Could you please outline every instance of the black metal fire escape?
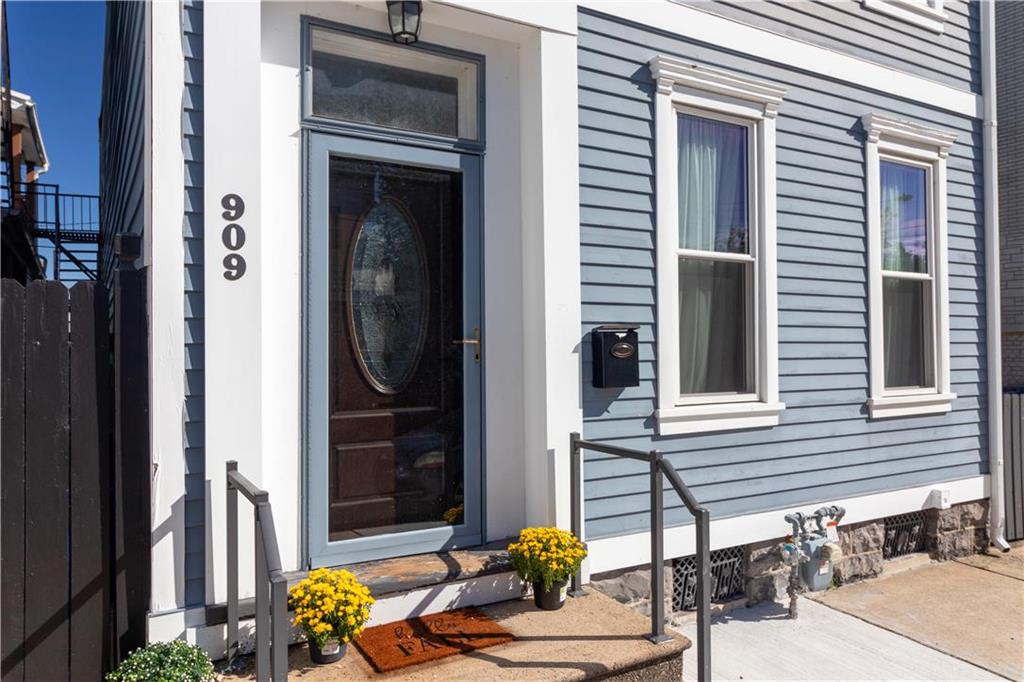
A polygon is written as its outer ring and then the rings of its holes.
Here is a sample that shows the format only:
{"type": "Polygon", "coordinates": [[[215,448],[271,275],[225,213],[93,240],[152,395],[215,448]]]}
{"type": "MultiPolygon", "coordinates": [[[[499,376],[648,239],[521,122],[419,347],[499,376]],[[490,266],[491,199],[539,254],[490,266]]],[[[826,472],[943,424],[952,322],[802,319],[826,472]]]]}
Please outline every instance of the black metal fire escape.
{"type": "Polygon", "coordinates": [[[19,184],[16,190],[20,200],[25,204],[32,219],[31,233],[36,246],[36,252],[46,258],[46,245],[52,249],[49,258],[48,277],[52,279],[73,282],[87,279],[96,280],[102,235],[100,227],[99,197],[95,195],[73,194],[62,192],[58,184],[37,183],[19,184]]]}
{"type": "Polygon", "coordinates": [[[22,181],[18,160],[14,156],[14,130],[10,65],[5,2],[0,1],[0,9],[3,13],[3,30],[0,36],[0,122],[0,219],[2,226],[4,250],[19,263],[14,268],[19,278],[30,279],[44,277],[72,282],[87,279],[96,280],[102,236],[100,225],[99,196],[63,193],[57,184],[22,181]]]}

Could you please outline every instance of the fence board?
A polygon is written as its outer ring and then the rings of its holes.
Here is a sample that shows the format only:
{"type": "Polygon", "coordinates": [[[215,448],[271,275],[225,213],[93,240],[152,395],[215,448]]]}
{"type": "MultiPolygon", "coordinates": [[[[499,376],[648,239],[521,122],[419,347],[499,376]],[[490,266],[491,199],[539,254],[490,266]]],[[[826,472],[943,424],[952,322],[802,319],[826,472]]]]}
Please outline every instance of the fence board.
{"type": "Polygon", "coordinates": [[[1006,534],[1008,541],[1024,539],[1024,394],[1005,394],[1003,399],[1004,417],[1003,421],[1004,441],[1003,455],[1004,463],[1004,494],[1006,517],[1006,534]]]}
{"type": "Polygon", "coordinates": [[[71,603],[70,626],[70,668],[73,678],[92,679],[108,665],[112,648],[110,547],[111,447],[110,395],[107,296],[105,288],[95,282],[80,282],[71,289],[70,302],[71,323],[70,356],[70,511],[70,544],[71,548],[70,585],[71,603]]]}
{"type": "Polygon", "coordinates": [[[149,604],[150,572],[150,503],[148,482],[150,474],[148,395],[148,337],[146,307],[146,270],[132,270],[124,262],[115,273],[114,321],[115,413],[115,531],[116,653],[121,659],[146,642],[146,615],[149,604]]]}
{"type": "MultiPolygon", "coordinates": [[[[2,589],[2,681],[102,679],[115,661],[114,641],[115,629],[112,540],[113,381],[108,292],[99,283],[80,283],[69,292],[60,282],[33,282],[24,287],[13,279],[0,282],[0,406],[0,480],[2,505],[0,509],[2,589]]],[[[140,491],[147,483],[146,464],[138,466],[141,477],[121,482],[124,490],[140,491]]],[[[148,528],[148,496],[145,506],[131,509],[140,517],[133,522],[148,528]]],[[[145,619],[144,605],[135,617],[145,619]]]]}
{"type": "Polygon", "coordinates": [[[26,435],[25,480],[28,493],[25,522],[25,675],[28,680],[68,680],[68,613],[69,601],[68,564],[68,486],[69,422],[66,408],[68,397],[68,290],[58,282],[34,281],[26,289],[26,366],[25,381],[26,435]]]}
{"type": "Polygon", "coordinates": [[[24,470],[25,423],[24,384],[25,363],[24,328],[24,288],[14,280],[3,280],[0,286],[0,375],[3,380],[0,386],[0,452],[3,458],[0,470],[0,593],[0,677],[5,682],[24,681],[24,669],[22,653],[23,630],[25,511],[24,470]]]}
{"type": "Polygon", "coordinates": [[[1015,475],[1015,426],[1013,416],[1013,409],[1014,403],[1012,394],[1003,394],[1003,431],[1004,445],[1003,449],[1004,471],[1004,494],[1006,518],[1006,539],[1013,537],[1017,525],[1015,515],[1015,500],[1016,486],[1012,485],[1015,475]]]}

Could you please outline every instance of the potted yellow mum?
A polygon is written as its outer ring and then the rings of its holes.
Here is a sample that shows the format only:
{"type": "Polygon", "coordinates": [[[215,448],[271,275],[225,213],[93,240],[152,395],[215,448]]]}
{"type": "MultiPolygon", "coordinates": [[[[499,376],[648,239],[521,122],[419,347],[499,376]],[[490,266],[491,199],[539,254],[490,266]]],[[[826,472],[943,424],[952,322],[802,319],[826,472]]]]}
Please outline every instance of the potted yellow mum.
{"type": "Polygon", "coordinates": [[[368,589],[349,571],[321,568],[310,571],[308,577],[289,589],[289,604],[294,613],[293,625],[301,626],[306,635],[312,662],[319,664],[327,664],[339,660],[345,655],[348,643],[362,632],[370,614],[370,608],[374,602],[368,589]]]}
{"type": "Polygon", "coordinates": [[[523,528],[517,541],[510,544],[507,549],[519,577],[525,582],[532,583],[535,606],[545,610],[557,610],[565,603],[566,585],[571,575],[577,571],[587,554],[584,544],[571,532],[551,527],[523,528]]]}

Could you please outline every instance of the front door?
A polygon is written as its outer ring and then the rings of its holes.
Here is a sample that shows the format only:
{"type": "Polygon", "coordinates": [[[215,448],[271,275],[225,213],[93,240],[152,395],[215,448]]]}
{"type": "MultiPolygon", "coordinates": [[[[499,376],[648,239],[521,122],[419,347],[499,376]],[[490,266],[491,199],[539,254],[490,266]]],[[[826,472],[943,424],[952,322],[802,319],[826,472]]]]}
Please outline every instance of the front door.
{"type": "Polygon", "coordinates": [[[479,156],[313,133],[310,137],[307,300],[310,335],[307,343],[308,419],[308,545],[312,565],[337,564],[475,544],[480,541],[480,383],[479,156]]]}

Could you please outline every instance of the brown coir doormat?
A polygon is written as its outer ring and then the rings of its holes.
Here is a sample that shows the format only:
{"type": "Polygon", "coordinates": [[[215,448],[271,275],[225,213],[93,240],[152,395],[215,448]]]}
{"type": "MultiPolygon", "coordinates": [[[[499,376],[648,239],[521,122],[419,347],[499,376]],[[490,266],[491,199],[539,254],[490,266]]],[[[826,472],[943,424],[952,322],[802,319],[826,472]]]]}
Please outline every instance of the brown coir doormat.
{"type": "Polygon", "coordinates": [[[465,608],[457,610],[408,619],[365,629],[355,640],[355,644],[378,672],[387,672],[453,655],[509,642],[515,637],[482,612],[474,608],[465,608]]]}

